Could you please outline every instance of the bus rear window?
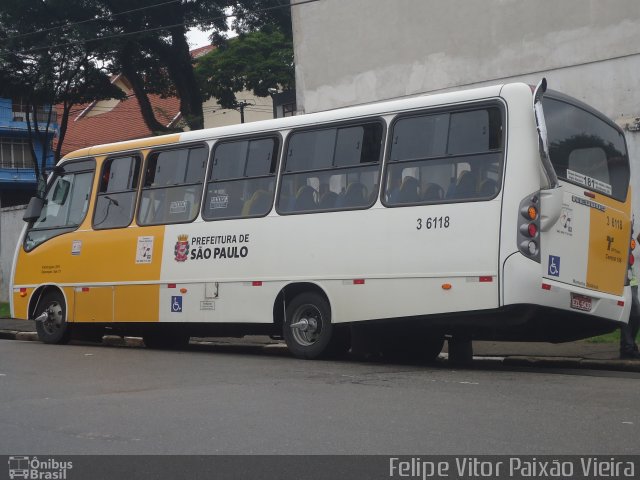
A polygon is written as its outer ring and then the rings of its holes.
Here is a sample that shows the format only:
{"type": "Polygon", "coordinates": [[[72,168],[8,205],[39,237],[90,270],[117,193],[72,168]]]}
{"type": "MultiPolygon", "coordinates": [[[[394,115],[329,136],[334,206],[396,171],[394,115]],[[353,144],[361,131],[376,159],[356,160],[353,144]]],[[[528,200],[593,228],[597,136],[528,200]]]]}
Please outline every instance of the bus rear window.
{"type": "Polygon", "coordinates": [[[612,197],[622,202],[626,199],[630,173],[628,156],[623,134],[605,120],[582,108],[563,101],[545,97],[543,101],[544,112],[548,135],[550,158],[558,177],[592,190],[612,197]]]}

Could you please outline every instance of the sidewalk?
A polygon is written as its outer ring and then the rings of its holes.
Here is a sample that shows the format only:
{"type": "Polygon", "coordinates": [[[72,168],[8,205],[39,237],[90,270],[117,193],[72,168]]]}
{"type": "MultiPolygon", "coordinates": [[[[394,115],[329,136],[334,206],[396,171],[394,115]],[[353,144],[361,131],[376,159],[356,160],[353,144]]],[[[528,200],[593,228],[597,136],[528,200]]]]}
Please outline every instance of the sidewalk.
{"type": "MultiPolygon", "coordinates": [[[[576,368],[640,372],[640,361],[619,359],[618,345],[614,343],[593,343],[582,340],[580,341],[557,344],[538,342],[499,342],[479,341],[473,342],[474,362],[490,360],[499,362],[506,366],[520,366],[546,368],[576,368]]],[[[35,322],[11,319],[0,319],[0,339],[37,340],[35,322]]],[[[267,348],[281,347],[285,348],[283,344],[264,336],[250,336],[242,339],[234,338],[222,338],[192,339],[192,344],[237,345],[248,345],[267,348]]],[[[118,337],[105,337],[105,343],[113,345],[143,346],[141,339],[128,337],[125,341],[118,337]]],[[[446,345],[443,354],[447,352],[446,345]]]]}

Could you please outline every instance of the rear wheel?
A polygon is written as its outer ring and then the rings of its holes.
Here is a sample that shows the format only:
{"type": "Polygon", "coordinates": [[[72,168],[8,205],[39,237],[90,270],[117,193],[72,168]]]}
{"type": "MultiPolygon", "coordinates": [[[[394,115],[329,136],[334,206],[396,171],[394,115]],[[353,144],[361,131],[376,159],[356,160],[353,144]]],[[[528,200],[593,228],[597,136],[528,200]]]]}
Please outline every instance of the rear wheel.
{"type": "Polygon", "coordinates": [[[44,294],[39,302],[35,314],[35,318],[44,313],[48,314],[46,319],[36,322],[36,329],[39,338],[43,343],[52,344],[65,344],[69,342],[70,338],[70,327],[67,321],[65,300],[60,291],[51,291],[44,294]]]}
{"type": "Polygon", "coordinates": [[[332,338],[333,328],[331,322],[330,306],[324,297],[314,292],[307,292],[298,295],[289,303],[286,309],[286,318],[283,324],[283,336],[290,351],[296,358],[313,359],[318,358],[327,352],[332,338]]]}

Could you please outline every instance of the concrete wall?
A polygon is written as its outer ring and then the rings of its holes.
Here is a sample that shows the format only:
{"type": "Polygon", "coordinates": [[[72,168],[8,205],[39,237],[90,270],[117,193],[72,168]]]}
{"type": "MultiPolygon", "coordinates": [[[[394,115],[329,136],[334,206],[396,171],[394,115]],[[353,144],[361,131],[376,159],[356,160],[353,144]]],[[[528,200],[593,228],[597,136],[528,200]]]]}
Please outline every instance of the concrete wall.
{"type": "Polygon", "coordinates": [[[26,206],[0,208],[0,302],[9,302],[9,289],[13,258],[17,242],[24,224],[22,219],[26,206]]]}
{"type": "MultiPolygon", "coordinates": [[[[565,92],[595,107],[624,127],[640,114],[640,3],[636,0],[393,0],[324,0],[318,2],[292,7],[298,110],[307,113],[392,98],[514,81],[523,81],[534,84],[546,76],[550,88],[565,92]]],[[[626,132],[632,166],[632,185],[635,193],[634,208],[640,216],[640,132],[626,132]]]]}
{"type": "Polygon", "coordinates": [[[292,8],[298,104],[308,112],[473,84],[486,81],[495,83],[507,78],[596,62],[640,53],[640,7],[637,0],[484,0],[480,1],[458,0],[325,0],[292,8]]]}

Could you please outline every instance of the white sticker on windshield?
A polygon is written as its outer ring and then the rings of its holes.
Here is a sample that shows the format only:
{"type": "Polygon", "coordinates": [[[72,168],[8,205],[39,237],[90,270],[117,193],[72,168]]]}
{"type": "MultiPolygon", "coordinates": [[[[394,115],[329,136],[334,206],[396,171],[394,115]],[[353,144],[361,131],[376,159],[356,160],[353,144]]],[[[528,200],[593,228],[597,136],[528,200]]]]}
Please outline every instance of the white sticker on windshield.
{"type": "Polygon", "coordinates": [[[567,169],[567,180],[584,185],[589,188],[597,190],[604,193],[608,195],[612,195],[612,189],[611,185],[594,178],[585,175],[571,170],[567,169]]]}

